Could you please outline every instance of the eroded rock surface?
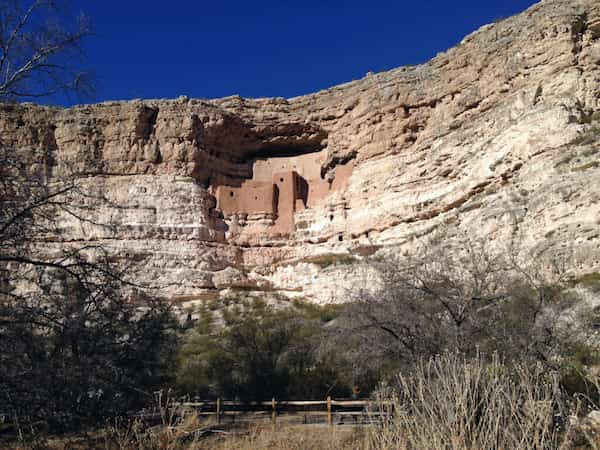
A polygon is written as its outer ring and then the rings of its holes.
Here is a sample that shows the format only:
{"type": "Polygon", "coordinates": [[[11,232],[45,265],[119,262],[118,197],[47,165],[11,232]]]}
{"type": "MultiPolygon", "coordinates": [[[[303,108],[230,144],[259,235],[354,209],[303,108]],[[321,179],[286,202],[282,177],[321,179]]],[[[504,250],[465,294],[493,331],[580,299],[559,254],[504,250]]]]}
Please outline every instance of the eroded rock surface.
{"type": "Polygon", "coordinates": [[[47,243],[48,249],[70,241],[92,241],[106,246],[117,258],[129,262],[138,281],[159,287],[162,296],[187,302],[200,301],[227,289],[267,291],[324,302],[343,301],[346,289],[363,284],[373,275],[360,262],[363,257],[378,251],[404,252],[435,232],[486,239],[499,245],[516,236],[532,251],[544,247],[574,250],[581,271],[600,271],[600,3],[596,0],[544,0],[515,17],[482,27],[454,48],[440,54],[426,64],[376,74],[311,95],[290,99],[247,99],[235,97],[207,101],[186,98],[107,103],[63,109],[30,105],[0,105],[0,141],[20,154],[52,181],[77,173],[84,188],[102,191],[113,203],[96,210],[96,219],[116,225],[111,229],[66,220],[61,242],[47,243]]]}

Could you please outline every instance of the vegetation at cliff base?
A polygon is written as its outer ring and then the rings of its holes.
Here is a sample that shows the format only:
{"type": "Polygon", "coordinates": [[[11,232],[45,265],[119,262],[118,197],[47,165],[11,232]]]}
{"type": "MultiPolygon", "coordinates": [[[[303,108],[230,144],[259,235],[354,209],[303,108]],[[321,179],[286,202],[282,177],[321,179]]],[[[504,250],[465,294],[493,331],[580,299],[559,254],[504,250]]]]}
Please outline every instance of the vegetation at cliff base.
{"type": "Polygon", "coordinates": [[[329,395],[344,397],[349,395],[351,384],[345,369],[346,363],[338,359],[333,352],[327,353],[321,352],[318,341],[322,336],[322,326],[332,318],[331,308],[303,305],[275,307],[258,298],[251,298],[234,303],[231,308],[213,312],[207,308],[201,309],[201,318],[186,334],[178,358],[177,382],[179,393],[206,398],[222,397],[250,401],[260,401],[273,398],[286,399],[322,399],[329,395]]]}

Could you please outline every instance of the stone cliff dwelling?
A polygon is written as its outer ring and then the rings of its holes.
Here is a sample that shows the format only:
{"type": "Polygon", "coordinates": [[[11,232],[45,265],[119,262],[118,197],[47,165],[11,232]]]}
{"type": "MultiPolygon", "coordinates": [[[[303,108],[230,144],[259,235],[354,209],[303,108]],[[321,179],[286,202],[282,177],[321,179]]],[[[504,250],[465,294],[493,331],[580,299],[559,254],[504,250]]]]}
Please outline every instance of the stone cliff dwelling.
{"type": "Polygon", "coordinates": [[[243,181],[239,187],[224,185],[218,186],[216,190],[217,208],[221,210],[226,217],[232,217],[236,215],[259,215],[273,218],[272,232],[287,234],[294,232],[294,213],[314,207],[332,193],[344,189],[353,169],[352,163],[336,167],[334,173],[326,177],[322,177],[322,167],[326,157],[325,150],[317,152],[293,156],[257,158],[252,163],[252,178],[243,181]]]}

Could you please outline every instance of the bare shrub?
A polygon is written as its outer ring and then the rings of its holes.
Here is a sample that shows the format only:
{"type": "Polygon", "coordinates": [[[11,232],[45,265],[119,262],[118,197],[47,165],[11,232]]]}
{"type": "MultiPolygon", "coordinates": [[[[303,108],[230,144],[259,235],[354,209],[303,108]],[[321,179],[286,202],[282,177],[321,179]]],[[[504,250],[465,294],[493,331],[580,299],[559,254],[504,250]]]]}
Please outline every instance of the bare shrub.
{"type": "Polygon", "coordinates": [[[155,410],[160,414],[160,423],[155,426],[149,426],[140,419],[132,419],[116,420],[108,424],[104,434],[104,447],[108,450],[129,450],[133,449],[144,450],[191,450],[199,448],[199,443],[202,432],[206,427],[212,424],[208,421],[202,421],[194,411],[175,402],[168,395],[164,397],[160,394],[156,399],[155,410]]]}
{"type": "Polygon", "coordinates": [[[568,366],[588,365],[592,361],[594,342],[589,339],[594,323],[589,322],[589,309],[575,289],[569,270],[573,267],[569,254],[558,254],[550,249],[538,249],[534,255],[519,243],[511,243],[508,248],[497,248],[484,241],[474,241],[467,237],[447,242],[443,237],[406,254],[392,254],[369,261],[378,278],[377,289],[358,289],[348,292],[349,302],[335,321],[327,328],[328,338],[322,340],[322,347],[334,348],[353,364],[357,383],[365,387],[365,379],[381,379],[400,370],[408,370],[419,357],[427,358],[446,351],[457,351],[473,357],[478,350],[485,354],[499,353],[504,359],[534,363],[540,361],[549,369],[569,371],[568,366]]]}
{"type": "Polygon", "coordinates": [[[395,412],[379,429],[370,430],[367,445],[368,449],[455,449],[466,450],[497,449],[550,449],[567,448],[570,437],[565,420],[567,416],[561,398],[556,375],[543,370],[541,365],[508,367],[495,356],[489,362],[479,355],[471,360],[456,353],[446,353],[427,360],[421,360],[410,374],[400,374],[397,378],[397,384],[387,393],[381,393],[381,399],[391,399],[395,412]]]}

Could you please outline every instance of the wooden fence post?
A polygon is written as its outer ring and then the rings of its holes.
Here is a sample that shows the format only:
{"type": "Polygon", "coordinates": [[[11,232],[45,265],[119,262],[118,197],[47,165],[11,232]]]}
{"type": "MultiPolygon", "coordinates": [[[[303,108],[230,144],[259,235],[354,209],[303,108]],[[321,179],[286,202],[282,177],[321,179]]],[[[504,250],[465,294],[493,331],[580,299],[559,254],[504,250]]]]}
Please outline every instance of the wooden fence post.
{"type": "Polygon", "coordinates": [[[272,424],[275,425],[276,421],[276,402],[275,398],[272,398],[271,407],[272,405],[272,424]]]}
{"type": "Polygon", "coordinates": [[[217,398],[216,403],[216,418],[217,424],[218,426],[221,422],[221,399],[219,398],[217,398]]]}
{"type": "Polygon", "coordinates": [[[330,427],[333,425],[332,416],[332,403],[331,398],[329,395],[327,398],[327,419],[329,427],[330,427]]]}

